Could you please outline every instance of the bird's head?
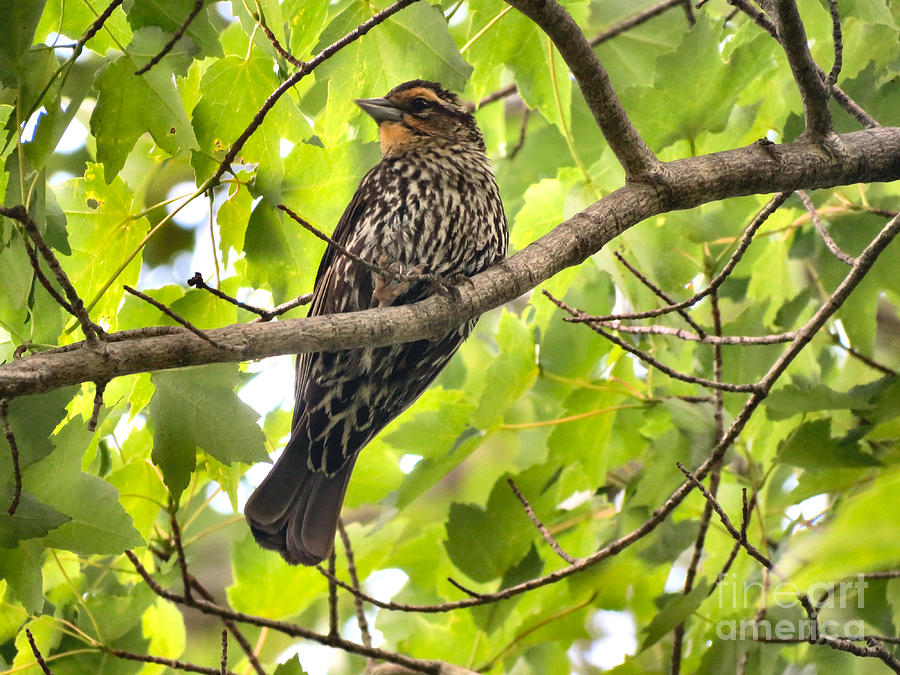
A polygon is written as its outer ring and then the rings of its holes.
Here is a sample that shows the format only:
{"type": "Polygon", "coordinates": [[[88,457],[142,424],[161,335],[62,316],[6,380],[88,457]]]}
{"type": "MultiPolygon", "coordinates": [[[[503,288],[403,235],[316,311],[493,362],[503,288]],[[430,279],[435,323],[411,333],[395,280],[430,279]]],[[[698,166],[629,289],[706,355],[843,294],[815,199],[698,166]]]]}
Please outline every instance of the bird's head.
{"type": "Polygon", "coordinates": [[[355,102],[378,123],[383,156],[395,155],[412,148],[435,144],[451,146],[462,143],[473,144],[484,150],[484,141],[473,116],[460,101],[455,94],[444,89],[438,83],[422,80],[414,80],[397,86],[383,98],[359,99],[355,102]]]}

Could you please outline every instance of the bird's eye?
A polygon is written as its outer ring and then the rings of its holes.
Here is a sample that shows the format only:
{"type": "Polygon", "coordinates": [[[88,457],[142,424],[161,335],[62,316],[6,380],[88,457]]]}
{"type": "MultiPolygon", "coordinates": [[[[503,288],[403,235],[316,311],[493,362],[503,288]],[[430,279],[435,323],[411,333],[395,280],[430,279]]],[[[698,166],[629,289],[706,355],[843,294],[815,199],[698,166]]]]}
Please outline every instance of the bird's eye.
{"type": "Polygon", "coordinates": [[[418,97],[412,100],[411,106],[415,112],[421,112],[429,108],[431,105],[430,101],[422,97],[418,97]]]}

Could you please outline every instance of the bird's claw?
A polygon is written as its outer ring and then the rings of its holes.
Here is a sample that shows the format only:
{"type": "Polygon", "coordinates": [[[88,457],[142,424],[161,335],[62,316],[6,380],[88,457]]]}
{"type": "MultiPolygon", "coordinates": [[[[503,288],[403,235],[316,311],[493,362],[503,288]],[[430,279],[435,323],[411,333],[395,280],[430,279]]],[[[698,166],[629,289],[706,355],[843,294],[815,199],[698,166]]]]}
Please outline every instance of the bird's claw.
{"type": "Polygon", "coordinates": [[[383,253],[378,260],[378,264],[384,268],[385,272],[381,273],[376,276],[375,284],[371,297],[372,304],[379,307],[391,306],[397,299],[409,290],[412,281],[403,275],[422,274],[425,269],[425,264],[420,264],[410,267],[398,261],[387,264],[387,254],[383,253]]]}
{"type": "Polygon", "coordinates": [[[470,285],[474,285],[471,279],[463,273],[456,273],[448,277],[438,276],[432,284],[433,290],[443,296],[451,298],[456,301],[460,301],[462,296],[458,286],[465,282],[470,285]]]}

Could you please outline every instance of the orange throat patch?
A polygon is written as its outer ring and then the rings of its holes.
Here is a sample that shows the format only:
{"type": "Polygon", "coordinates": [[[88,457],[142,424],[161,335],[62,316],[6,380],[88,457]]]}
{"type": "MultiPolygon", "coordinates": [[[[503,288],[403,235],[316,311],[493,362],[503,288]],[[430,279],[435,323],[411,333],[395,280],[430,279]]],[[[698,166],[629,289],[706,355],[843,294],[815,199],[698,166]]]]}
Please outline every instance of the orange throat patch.
{"type": "Polygon", "coordinates": [[[415,142],[415,136],[412,132],[405,124],[398,122],[382,122],[379,126],[379,135],[382,153],[383,156],[392,155],[415,142]]]}

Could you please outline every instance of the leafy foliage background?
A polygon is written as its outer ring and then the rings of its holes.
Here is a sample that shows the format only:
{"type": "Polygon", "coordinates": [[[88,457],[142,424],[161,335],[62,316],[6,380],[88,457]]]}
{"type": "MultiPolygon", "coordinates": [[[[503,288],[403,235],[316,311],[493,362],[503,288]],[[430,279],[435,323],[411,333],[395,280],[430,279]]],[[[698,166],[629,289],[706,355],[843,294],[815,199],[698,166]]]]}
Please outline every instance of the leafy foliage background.
{"type": "MultiPolygon", "coordinates": [[[[118,378],[107,385],[96,432],[86,430],[95,399],[93,384],[10,400],[8,417],[20,451],[23,493],[15,516],[0,515],[0,672],[40,673],[23,630],[28,627],[55,673],[162,673],[166,667],[114,658],[106,647],[214,665],[219,655],[218,624],[159,598],[137,575],[122,553],[133,548],[166,589],[181,584],[169,523],[168,498],[174,497],[191,572],[234,610],[328,631],[328,581],[316,570],[292,568],[255,545],[239,513],[248,465],[265,459],[288,433],[290,413],[278,406],[260,415],[237,395],[253,376],[246,366],[223,364],[118,378]],[[227,495],[233,515],[209,507],[216,495],[227,495]]],[[[415,605],[460,598],[448,577],[483,593],[566,567],[533,527],[506,482],[511,477],[567,553],[583,557],[642,523],[684,479],[674,462],[695,467],[716,438],[713,403],[702,388],[665,377],[583,327],[562,323],[563,313],[537,291],[487,315],[436,384],[362,453],[343,515],[362,580],[400,569],[407,579],[393,599],[415,605]]],[[[6,205],[26,203],[95,320],[110,331],[174,323],[157,309],[123,291],[136,284],[202,329],[251,319],[250,315],[178,280],[148,285],[196,241],[168,218],[170,190],[186,181],[201,185],[292,67],[277,53],[255,17],[261,16],[290,54],[307,60],[387,5],[353,0],[208,3],[164,60],[141,77],[133,73],[157,54],[193,8],[190,0],[132,0],[115,10],[73,63],[71,46],[104,7],[88,0],[0,1],[7,36],[0,45],[0,123],[4,123],[0,193],[6,205]],[[66,130],[78,122],[89,130],[86,145],[69,154],[54,151],[66,130]]],[[[375,125],[352,103],[412,78],[435,79],[474,102],[515,81],[519,98],[485,104],[476,113],[494,163],[517,250],[621,185],[624,177],[561,58],[535,23],[496,0],[413,4],[334,55],[280,99],[241,152],[232,176],[216,189],[204,277],[227,292],[273,306],[309,291],[324,245],[275,210],[281,202],[328,231],[378,154],[375,125]]],[[[859,573],[897,569],[898,383],[891,371],[900,364],[897,278],[900,254],[894,244],[793,366],[726,457],[718,499],[730,514],[739,514],[743,486],[757,494],[749,537],[790,574],[799,591],[859,573]],[[876,360],[882,372],[855,358],[845,347],[876,360]],[[821,514],[796,508],[817,495],[821,514]]],[[[592,672],[604,611],[625,612],[636,625],[638,648],[615,673],[661,672],[669,666],[673,627],[688,619],[683,669],[693,672],[787,673],[793,664],[811,664],[822,672],[882,672],[884,664],[812,645],[776,645],[718,639],[719,622],[752,618],[761,607],[792,622],[803,618],[799,606],[776,607],[765,591],[744,592],[744,583],[764,578],[758,563],[740,554],[726,582],[741,592],[704,597],[734,543],[715,521],[706,538],[696,593],[680,593],[705,500],[695,493],[658,529],[620,554],[576,576],[496,604],[437,614],[368,611],[385,649],[492,672],[543,673],[592,672]]],[[[713,0],[689,23],[678,6],[596,47],[637,129],[664,161],[743,146],[763,137],[786,143],[803,132],[802,108],[782,48],[750,20],[713,0]]],[[[758,335],[790,330],[805,322],[848,270],[819,239],[802,204],[795,196],[768,220],[719,295],[723,334],[758,335]]],[[[703,287],[733,252],[737,238],[768,197],[750,196],[661,216],[629,229],[613,247],[677,300],[703,287]]],[[[883,124],[900,124],[898,7],[883,0],[841,0],[844,57],[840,86],[883,124]]],[[[0,360],[25,343],[34,351],[83,339],[75,321],[38,285],[13,222],[0,221],[0,360]]],[[[569,304],[596,313],[657,306],[658,299],[605,250],[541,285],[569,304]]],[[[874,183],[810,193],[838,245],[857,255],[900,204],[898,185],[874,183]]],[[[900,579],[871,580],[864,601],[833,611],[843,621],[860,619],[871,633],[895,636],[900,625],[900,579]]],[[[712,347],[644,334],[633,343],[681,371],[713,379],[712,347]]],[[[762,377],[783,346],[724,346],[722,379],[745,383],[762,377]]],[[[565,4],[589,38],[652,3],[613,0],[565,4]]],[[[816,0],[798,2],[817,63],[831,63],[829,8],[816,0]]],[[[297,639],[249,625],[244,631],[267,667],[285,660],[297,639]]],[[[340,653],[326,672],[360,672],[363,658],[340,653]]],[[[354,634],[354,601],[340,595],[341,631],[354,634]]],[[[832,105],[838,132],[859,128],[854,120],[832,105]]],[[[724,394],[726,425],[746,396],[724,394]]],[[[245,655],[232,648],[228,668],[250,673],[245,655]]],[[[713,323],[706,300],[692,314],[705,327],[713,323]]],[[[13,476],[11,453],[1,451],[0,476],[13,476]]],[[[0,504],[13,499],[12,478],[0,484],[0,504]]],[[[674,314],[656,322],[683,328],[674,314]]],[[[385,585],[363,583],[377,597],[385,585]]],[[[275,672],[300,672],[295,662],[275,672]]]]}

